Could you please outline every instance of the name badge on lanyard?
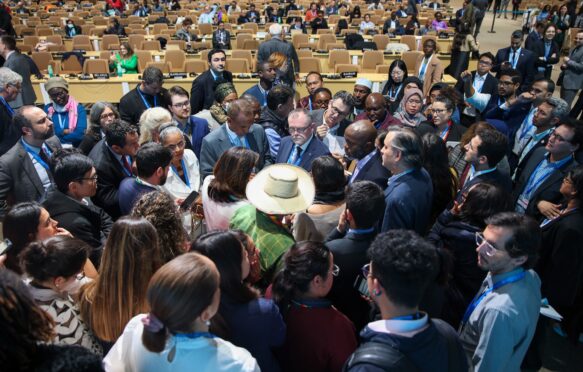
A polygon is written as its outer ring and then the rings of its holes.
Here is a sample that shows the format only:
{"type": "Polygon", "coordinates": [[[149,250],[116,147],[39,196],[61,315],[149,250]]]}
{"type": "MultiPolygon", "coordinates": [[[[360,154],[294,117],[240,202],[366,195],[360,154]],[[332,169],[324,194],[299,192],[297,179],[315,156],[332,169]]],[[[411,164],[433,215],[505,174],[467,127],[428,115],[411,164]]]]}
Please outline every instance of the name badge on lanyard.
{"type": "MultiPolygon", "coordinates": [[[[137,90],[142,100],[142,101],[147,109],[151,108],[150,104],[148,102],[142,93],[138,88],[137,90]]],[[[158,97],[154,96],[154,107],[157,107],[157,98],[158,97]]]]}

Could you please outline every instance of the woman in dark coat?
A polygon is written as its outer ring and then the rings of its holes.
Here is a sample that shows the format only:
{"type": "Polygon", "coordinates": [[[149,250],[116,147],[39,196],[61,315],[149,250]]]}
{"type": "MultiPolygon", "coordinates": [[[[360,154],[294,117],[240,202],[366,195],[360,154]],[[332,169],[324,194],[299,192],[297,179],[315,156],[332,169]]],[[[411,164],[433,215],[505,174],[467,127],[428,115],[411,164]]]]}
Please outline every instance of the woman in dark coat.
{"type": "Polygon", "coordinates": [[[435,244],[438,248],[447,251],[452,260],[452,270],[450,280],[446,290],[445,301],[441,317],[456,329],[467,307],[478,291],[487,273],[478,267],[476,251],[476,234],[482,232],[486,225],[485,220],[496,213],[512,210],[510,196],[498,186],[486,183],[479,183],[469,189],[468,194],[464,195],[461,204],[455,203],[452,209],[443,211],[432,228],[428,236],[428,240],[435,244]]]}

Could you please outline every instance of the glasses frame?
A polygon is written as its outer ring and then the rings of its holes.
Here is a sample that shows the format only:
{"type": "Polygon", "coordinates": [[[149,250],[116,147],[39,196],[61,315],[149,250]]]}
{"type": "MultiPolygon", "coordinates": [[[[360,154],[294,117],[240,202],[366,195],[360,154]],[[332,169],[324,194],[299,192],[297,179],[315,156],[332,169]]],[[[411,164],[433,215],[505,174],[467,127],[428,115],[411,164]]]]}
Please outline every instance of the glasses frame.
{"type": "Polygon", "coordinates": [[[492,243],[488,242],[481,232],[476,232],[475,234],[475,238],[476,246],[478,247],[485,246],[486,248],[484,252],[488,257],[491,257],[495,255],[495,253],[501,250],[499,249],[492,244],[492,243]]]}

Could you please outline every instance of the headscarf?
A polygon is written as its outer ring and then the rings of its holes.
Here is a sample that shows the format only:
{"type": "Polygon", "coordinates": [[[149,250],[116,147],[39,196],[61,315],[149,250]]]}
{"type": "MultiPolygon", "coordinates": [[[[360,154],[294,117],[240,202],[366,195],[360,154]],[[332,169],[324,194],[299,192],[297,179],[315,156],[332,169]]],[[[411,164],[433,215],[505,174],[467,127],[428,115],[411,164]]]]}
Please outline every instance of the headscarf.
{"type": "Polygon", "coordinates": [[[227,114],[223,108],[222,103],[226,97],[233,93],[237,93],[235,88],[232,83],[220,83],[215,89],[215,101],[209,109],[210,112],[213,117],[219,124],[224,124],[227,120],[227,114]]]}
{"type": "Polygon", "coordinates": [[[422,113],[423,94],[421,90],[417,88],[413,88],[408,90],[404,95],[400,103],[399,110],[394,116],[397,119],[405,126],[413,127],[417,127],[423,121],[427,120],[425,116],[422,113]],[[419,96],[421,101],[421,105],[420,109],[418,113],[412,116],[406,112],[405,105],[408,99],[415,95],[419,96]]]}

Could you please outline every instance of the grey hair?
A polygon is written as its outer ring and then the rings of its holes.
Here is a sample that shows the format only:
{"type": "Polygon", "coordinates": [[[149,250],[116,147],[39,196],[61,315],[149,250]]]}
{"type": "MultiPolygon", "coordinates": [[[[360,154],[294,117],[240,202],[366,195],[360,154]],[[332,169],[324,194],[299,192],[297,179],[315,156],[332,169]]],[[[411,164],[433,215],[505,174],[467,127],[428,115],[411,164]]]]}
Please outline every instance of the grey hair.
{"type": "Polygon", "coordinates": [[[340,99],[344,105],[348,106],[349,107],[349,111],[352,111],[355,104],[353,95],[345,90],[341,90],[334,94],[332,100],[340,99]]]}
{"type": "Polygon", "coordinates": [[[410,167],[417,168],[421,167],[423,158],[422,155],[422,142],[420,138],[412,129],[393,126],[389,129],[388,133],[393,133],[393,136],[391,146],[399,150],[402,154],[403,162],[410,167]]]}
{"type": "Polygon", "coordinates": [[[90,110],[89,119],[92,126],[100,127],[101,116],[105,108],[109,108],[115,114],[116,118],[119,118],[119,114],[115,106],[108,102],[98,101],[93,104],[90,110]]]}
{"type": "Polygon", "coordinates": [[[9,68],[5,67],[1,67],[0,70],[0,92],[4,91],[6,87],[6,86],[10,85],[15,86],[15,85],[20,83],[21,84],[23,79],[22,79],[21,75],[20,75],[9,68]]]}
{"type": "Polygon", "coordinates": [[[164,124],[161,126],[160,137],[160,142],[163,144],[166,139],[170,136],[174,134],[178,134],[182,136],[183,134],[182,130],[179,128],[174,124],[164,124]]]}
{"type": "Polygon", "coordinates": [[[313,124],[313,120],[312,116],[309,111],[303,108],[296,108],[289,113],[288,118],[288,122],[291,120],[297,119],[303,116],[308,119],[306,121],[308,124],[308,126],[312,124],[313,124]]]}
{"type": "Polygon", "coordinates": [[[150,108],[143,112],[141,116],[139,121],[140,133],[140,137],[139,139],[140,145],[153,140],[154,133],[158,132],[161,125],[168,122],[172,122],[172,117],[171,113],[167,110],[161,107],[153,107],[155,108],[150,108]]]}
{"type": "Polygon", "coordinates": [[[553,118],[557,118],[561,121],[565,119],[569,115],[570,111],[570,107],[566,101],[560,98],[551,96],[544,101],[545,102],[552,107],[551,116],[553,118]]]}

